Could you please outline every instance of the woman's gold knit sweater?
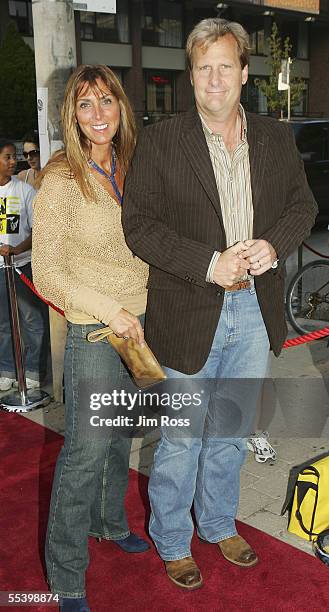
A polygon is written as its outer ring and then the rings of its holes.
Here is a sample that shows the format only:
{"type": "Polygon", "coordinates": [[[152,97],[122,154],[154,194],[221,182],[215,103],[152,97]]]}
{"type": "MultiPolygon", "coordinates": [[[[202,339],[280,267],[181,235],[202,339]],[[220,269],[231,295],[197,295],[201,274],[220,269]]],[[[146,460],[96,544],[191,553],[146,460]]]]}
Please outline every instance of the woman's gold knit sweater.
{"type": "Polygon", "coordinates": [[[99,321],[107,325],[122,307],[136,315],[145,313],[146,299],[146,285],[148,274],[148,267],[144,262],[133,256],[126,244],[121,223],[121,208],[91,174],[91,182],[96,196],[93,202],[89,202],[84,198],[76,181],[55,170],[48,172],[34,201],[33,239],[32,254],[33,277],[36,288],[42,296],[64,311],[67,319],[74,323],[87,324],[99,321]]]}

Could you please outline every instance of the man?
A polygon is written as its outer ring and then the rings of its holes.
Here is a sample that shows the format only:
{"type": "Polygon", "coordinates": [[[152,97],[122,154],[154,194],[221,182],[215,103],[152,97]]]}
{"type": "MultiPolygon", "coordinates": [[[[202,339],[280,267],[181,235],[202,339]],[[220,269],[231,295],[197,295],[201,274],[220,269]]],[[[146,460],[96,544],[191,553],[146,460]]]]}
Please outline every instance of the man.
{"type": "MultiPolygon", "coordinates": [[[[284,309],[284,262],[308,234],[315,220],[316,205],[306,181],[302,163],[295,146],[292,132],[286,124],[246,113],[240,104],[241,89],[248,79],[248,36],[241,25],[221,19],[205,19],[195,27],[187,40],[187,54],[196,107],[185,114],[150,127],[142,132],[126,184],[123,222],[127,241],[132,251],[150,264],[149,292],[146,319],[146,338],[170,377],[194,376],[204,379],[261,379],[265,376],[269,347],[278,356],[286,336],[284,309]]],[[[210,404],[193,412],[194,425],[197,419],[201,435],[187,438],[164,429],[155,457],[149,488],[151,507],[150,533],[165,564],[168,577],[181,588],[192,589],[202,586],[202,576],[189,550],[194,527],[189,510],[193,502],[199,538],[215,545],[228,561],[243,567],[251,567],[257,563],[257,555],[245,540],[237,534],[235,523],[239,494],[239,474],[246,452],[246,441],[241,437],[208,436],[217,414],[210,404]]]]}
{"type": "MultiPolygon", "coordinates": [[[[14,144],[6,139],[0,139],[0,213],[1,217],[0,230],[0,377],[0,391],[9,391],[12,386],[17,387],[15,361],[14,355],[6,281],[4,256],[12,255],[15,267],[19,267],[28,278],[32,279],[31,262],[32,232],[32,203],[36,192],[30,185],[26,185],[13,176],[16,165],[16,149],[14,144]]],[[[45,372],[48,343],[48,309],[15,274],[15,282],[22,334],[26,351],[26,385],[28,389],[40,388],[40,379],[45,372]]]]}

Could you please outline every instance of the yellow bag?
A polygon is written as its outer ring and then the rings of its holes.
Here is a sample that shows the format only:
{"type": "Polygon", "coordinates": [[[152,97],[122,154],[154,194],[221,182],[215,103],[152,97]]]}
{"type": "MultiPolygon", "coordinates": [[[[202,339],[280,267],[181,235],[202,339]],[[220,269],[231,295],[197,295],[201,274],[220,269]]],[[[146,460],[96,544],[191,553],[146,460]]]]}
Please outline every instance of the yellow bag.
{"type": "Polygon", "coordinates": [[[328,455],[310,464],[302,467],[299,471],[296,479],[288,527],[288,531],[302,538],[309,540],[314,540],[318,535],[329,527],[329,457],[328,455]]]}

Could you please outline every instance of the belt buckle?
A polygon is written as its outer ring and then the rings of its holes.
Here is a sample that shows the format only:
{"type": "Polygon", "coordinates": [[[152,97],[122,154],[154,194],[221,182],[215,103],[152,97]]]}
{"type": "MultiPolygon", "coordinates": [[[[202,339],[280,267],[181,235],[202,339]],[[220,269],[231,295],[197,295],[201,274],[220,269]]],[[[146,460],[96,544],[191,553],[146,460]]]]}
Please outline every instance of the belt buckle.
{"type": "Polygon", "coordinates": [[[238,290],[245,289],[249,289],[251,285],[250,281],[246,279],[247,280],[242,280],[237,283],[241,286],[239,286],[238,290]]]}

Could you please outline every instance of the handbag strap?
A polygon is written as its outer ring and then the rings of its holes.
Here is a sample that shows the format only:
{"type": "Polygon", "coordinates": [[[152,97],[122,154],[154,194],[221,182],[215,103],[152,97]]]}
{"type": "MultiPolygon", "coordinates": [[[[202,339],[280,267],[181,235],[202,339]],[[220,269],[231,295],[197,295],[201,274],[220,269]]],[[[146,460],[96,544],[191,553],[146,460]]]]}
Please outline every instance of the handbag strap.
{"type": "Polygon", "coordinates": [[[114,333],[112,329],[109,327],[103,327],[103,328],[92,331],[87,334],[87,341],[91,342],[92,343],[100,341],[112,334],[114,333]]]}
{"type": "MultiPolygon", "coordinates": [[[[302,530],[309,536],[318,535],[312,531],[314,523],[316,508],[318,500],[318,484],[310,482],[297,480],[296,486],[297,488],[297,506],[296,510],[295,515],[299,523],[302,530]],[[300,511],[302,503],[309,489],[313,489],[316,493],[314,506],[312,514],[310,529],[308,529],[304,524],[302,516],[300,511]]],[[[302,475],[312,474],[317,476],[319,482],[320,475],[318,471],[314,466],[310,465],[299,473],[302,475]]]]}

